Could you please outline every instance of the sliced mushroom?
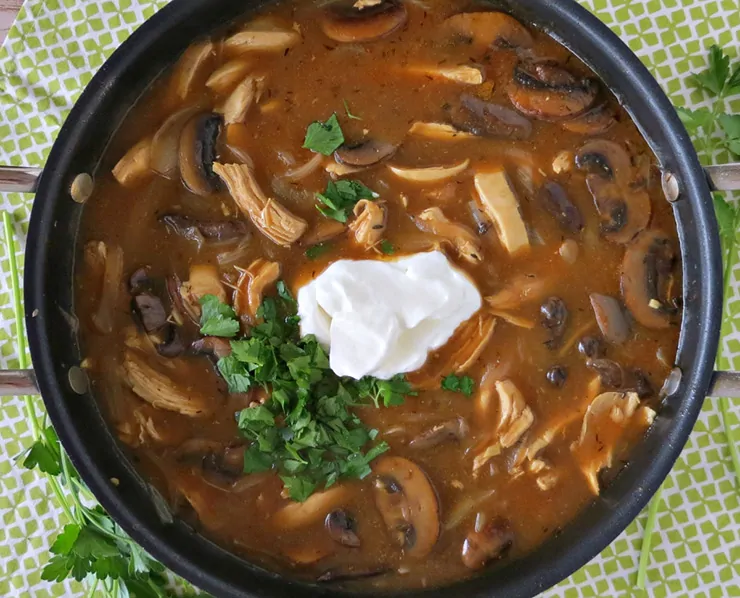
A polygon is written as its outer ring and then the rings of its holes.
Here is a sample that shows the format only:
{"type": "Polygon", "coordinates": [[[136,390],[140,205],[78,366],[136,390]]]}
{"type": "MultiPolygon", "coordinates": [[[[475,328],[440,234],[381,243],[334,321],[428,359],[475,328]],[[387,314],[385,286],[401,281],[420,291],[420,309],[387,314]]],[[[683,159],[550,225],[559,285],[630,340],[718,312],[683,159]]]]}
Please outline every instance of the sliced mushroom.
{"type": "Polygon", "coordinates": [[[634,184],[635,173],[628,154],[620,145],[610,141],[598,139],[586,143],[580,148],[575,157],[576,165],[581,169],[589,172],[586,181],[602,220],[601,231],[604,237],[611,241],[624,244],[629,242],[650,223],[652,208],[649,196],[644,189],[634,184]]]}
{"type": "Polygon", "coordinates": [[[408,446],[413,449],[426,450],[451,441],[461,442],[467,435],[469,430],[469,426],[464,418],[459,417],[452,420],[442,423],[436,425],[416,437],[409,442],[408,446]]]}
{"type": "Polygon", "coordinates": [[[262,29],[255,27],[244,29],[228,38],[224,42],[226,49],[240,53],[253,51],[264,52],[283,52],[297,44],[301,41],[301,36],[299,32],[294,29],[280,29],[276,28],[266,29],[262,29]]]}
{"type": "Polygon", "coordinates": [[[153,137],[150,152],[150,168],[167,179],[175,179],[178,175],[180,143],[180,137],[185,126],[196,113],[200,111],[196,105],[186,107],[174,113],[162,124],[153,137]]]}
{"type": "Polygon", "coordinates": [[[616,298],[598,293],[592,293],[589,297],[599,327],[605,339],[614,344],[622,344],[629,338],[630,332],[630,325],[623,311],[621,304],[616,298]]]}
{"type": "Polygon", "coordinates": [[[239,124],[244,123],[248,112],[252,105],[258,102],[263,92],[265,81],[265,77],[252,74],[245,76],[242,82],[238,84],[234,90],[227,99],[223,106],[224,122],[228,125],[239,124]]]}
{"type": "Polygon", "coordinates": [[[451,242],[461,257],[467,261],[474,264],[482,262],[482,251],[479,240],[471,230],[464,226],[450,221],[438,206],[424,210],[416,218],[417,226],[422,230],[441,236],[451,242]]]}
{"type": "Polygon", "coordinates": [[[305,502],[292,502],[275,512],[271,520],[273,525],[279,529],[288,530],[306,526],[324,519],[329,512],[347,502],[351,496],[350,488],[345,485],[336,485],[329,489],[313,493],[305,502]]]}
{"type": "Polygon", "coordinates": [[[588,358],[596,359],[604,357],[606,353],[606,349],[602,340],[603,339],[593,336],[584,336],[579,340],[578,347],[579,353],[588,358]]]}
{"type": "Polygon", "coordinates": [[[326,558],[334,553],[334,547],[321,545],[317,546],[312,544],[297,543],[282,547],[281,551],[293,564],[303,566],[313,565],[326,558]]]}
{"type": "Polygon", "coordinates": [[[133,188],[145,181],[153,174],[150,168],[152,138],[148,137],[141,140],[132,147],[129,150],[117,163],[112,171],[114,177],[123,187],[133,188]]]}
{"type": "Polygon", "coordinates": [[[360,547],[360,539],[356,532],[356,523],[353,517],[346,511],[342,509],[336,509],[327,515],[325,521],[325,526],[331,538],[335,541],[344,546],[353,547],[360,547]]]}
{"type": "Polygon", "coordinates": [[[190,351],[197,355],[210,355],[217,359],[220,359],[231,354],[232,349],[229,341],[220,337],[204,337],[193,342],[190,346],[190,351]]]}
{"type": "Polygon", "coordinates": [[[123,366],[126,376],[126,380],[135,394],[148,403],[158,408],[176,412],[189,417],[203,417],[208,415],[213,411],[214,398],[199,392],[189,386],[182,386],[163,373],[151,366],[138,351],[126,350],[124,357],[123,366]]]}
{"type": "Polygon", "coordinates": [[[677,317],[678,311],[674,304],[676,300],[670,295],[675,284],[674,269],[676,261],[675,249],[672,240],[662,231],[647,231],[642,233],[628,246],[622,263],[621,288],[626,307],[638,323],[648,328],[655,329],[663,329],[669,327],[677,317]]]}
{"type": "Polygon", "coordinates": [[[281,272],[280,264],[260,258],[250,264],[246,270],[242,270],[234,294],[234,308],[238,316],[247,316],[253,321],[256,317],[257,311],[262,303],[263,296],[266,289],[277,281],[281,272]]]}
{"type": "Polygon", "coordinates": [[[587,79],[580,80],[562,67],[549,61],[529,63],[520,62],[515,68],[512,81],[507,89],[508,97],[517,110],[528,116],[548,120],[557,120],[571,118],[581,114],[591,107],[598,94],[598,86],[593,80],[587,79]]]}
{"type": "Polygon", "coordinates": [[[625,379],[625,374],[621,365],[617,362],[613,360],[604,358],[598,359],[590,359],[586,361],[586,366],[598,373],[602,387],[610,389],[619,389],[624,387],[625,379]]]}
{"type": "Polygon", "coordinates": [[[521,251],[526,251],[530,246],[529,237],[522,217],[520,205],[510,180],[504,169],[495,171],[476,173],[474,177],[474,184],[484,210],[493,221],[501,242],[510,254],[515,254],[521,251]]]}
{"type": "Polygon", "coordinates": [[[356,568],[349,565],[342,566],[329,569],[323,573],[317,578],[317,582],[326,583],[349,581],[364,579],[375,577],[391,572],[392,568],[385,564],[375,565],[376,566],[358,567],[356,568]]]}
{"type": "Polygon", "coordinates": [[[213,173],[213,163],[216,159],[217,151],[216,144],[223,122],[221,116],[213,113],[196,116],[187,123],[182,131],[179,146],[179,158],[180,172],[183,183],[189,190],[198,195],[207,196],[221,188],[220,179],[213,173]]]}
{"type": "Polygon", "coordinates": [[[557,182],[547,181],[539,190],[536,196],[536,201],[550,214],[554,217],[562,229],[569,233],[576,234],[580,232],[584,227],[584,221],[581,213],[577,206],[571,201],[563,188],[557,182]]]}
{"type": "Polygon", "coordinates": [[[449,124],[443,123],[418,121],[413,123],[408,132],[411,135],[416,135],[442,141],[453,140],[466,140],[475,139],[476,135],[461,130],[449,124]]]}
{"type": "Polygon", "coordinates": [[[349,231],[354,234],[356,243],[368,249],[373,247],[379,243],[385,231],[386,225],[386,208],[384,203],[362,199],[356,204],[353,210],[355,218],[348,226],[349,231]]]}
{"type": "Polygon", "coordinates": [[[562,342],[569,317],[568,311],[564,302],[560,297],[549,297],[541,306],[540,311],[542,318],[541,322],[543,327],[548,331],[548,339],[545,344],[551,349],[558,347],[562,342]]]}
{"type": "Polygon", "coordinates": [[[379,459],[374,465],[373,469],[375,476],[375,501],[385,523],[391,532],[396,543],[403,548],[406,554],[415,558],[423,558],[430,552],[436,543],[440,532],[439,505],[435,490],[426,475],[416,464],[402,457],[387,456],[379,459]]]}
{"type": "Polygon", "coordinates": [[[209,64],[210,60],[215,54],[215,47],[213,43],[209,41],[205,41],[191,46],[185,51],[175,67],[173,75],[174,91],[176,97],[180,100],[185,100],[192,90],[196,82],[201,82],[205,76],[204,72],[209,64]]]}
{"type": "Polygon", "coordinates": [[[267,198],[256,182],[252,167],[248,164],[226,164],[214,163],[214,170],[225,182],[233,198],[239,207],[252,221],[263,234],[277,244],[288,247],[302,236],[308,227],[305,220],[293,214],[274,199],[267,198]]]}
{"type": "Polygon", "coordinates": [[[640,400],[636,393],[607,392],[599,395],[591,402],[584,417],[579,438],[571,447],[592,492],[598,496],[599,490],[598,473],[603,469],[611,466],[614,453],[626,431],[634,428],[638,425],[647,426],[652,418],[643,416],[635,417],[640,405],[640,400]]]}
{"type": "Polygon", "coordinates": [[[172,232],[187,239],[199,242],[203,240],[221,242],[232,241],[243,238],[250,232],[245,221],[234,219],[217,221],[205,220],[196,220],[180,214],[165,214],[159,218],[172,232]]]}
{"type": "Polygon", "coordinates": [[[420,168],[408,168],[393,166],[388,167],[395,175],[404,180],[417,183],[436,183],[454,178],[466,170],[470,163],[469,159],[464,159],[466,160],[450,166],[440,166],[420,168]]]}
{"type": "Polygon", "coordinates": [[[389,35],[401,27],[406,23],[408,16],[405,6],[400,0],[337,0],[326,7],[320,19],[320,26],[325,35],[334,41],[346,43],[368,42],[389,35]]]}
{"type": "Polygon", "coordinates": [[[463,94],[460,99],[460,106],[450,112],[450,120],[457,129],[471,133],[478,136],[491,137],[500,137],[519,140],[527,139],[531,134],[532,126],[530,121],[515,111],[495,103],[487,102],[475,96],[468,94],[463,94]]]}
{"type": "Polygon", "coordinates": [[[372,139],[368,139],[359,143],[351,145],[344,144],[333,153],[336,161],[342,164],[354,167],[367,167],[375,165],[391,157],[399,147],[393,144],[372,139]]]}
{"type": "Polygon", "coordinates": [[[104,255],[105,265],[100,296],[96,310],[92,315],[92,321],[96,329],[103,334],[112,333],[114,321],[114,312],[122,286],[123,270],[123,251],[120,246],[97,245],[104,255]]]}
{"type": "Polygon", "coordinates": [[[502,557],[513,543],[514,535],[507,520],[499,517],[485,525],[480,530],[474,529],[467,535],[462,548],[462,560],[464,565],[470,569],[476,570],[481,568],[491,561],[502,557]]]}
{"type": "Polygon", "coordinates": [[[605,104],[599,104],[581,115],[574,118],[560,122],[560,125],[565,129],[571,132],[583,135],[596,135],[601,134],[607,131],[617,123],[616,118],[612,109],[605,104]]]}
{"type": "Polygon", "coordinates": [[[404,70],[409,73],[426,76],[436,79],[443,79],[463,84],[474,85],[479,85],[483,83],[484,79],[484,75],[480,67],[466,65],[461,65],[457,66],[420,66],[406,67],[404,70]]]}
{"type": "Polygon", "coordinates": [[[533,42],[531,35],[521,23],[512,17],[502,12],[473,12],[454,15],[445,21],[445,25],[456,34],[471,42],[476,51],[483,52],[491,47],[506,48],[530,48],[533,42]]]}
{"type": "Polygon", "coordinates": [[[219,94],[224,94],[232,91],[237,84],[242,81],[247,73],[253,66],[252,60],[241,58],[229,61],[214,71],[206,82],[206,86],[219,94]]]}

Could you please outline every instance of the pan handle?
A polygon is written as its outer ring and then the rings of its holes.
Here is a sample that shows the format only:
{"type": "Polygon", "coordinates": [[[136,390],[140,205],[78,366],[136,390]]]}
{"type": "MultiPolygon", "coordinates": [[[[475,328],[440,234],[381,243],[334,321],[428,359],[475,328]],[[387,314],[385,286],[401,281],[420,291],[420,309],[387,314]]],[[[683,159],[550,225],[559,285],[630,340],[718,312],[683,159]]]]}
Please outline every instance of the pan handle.
{"type": "Polygon", "coordinates": [[[35,193],[37,188],[38,181],[42,172],[42,168],[32,167],[0,166],[0,192],[29,193],[35,193]]]}
{"type": "Polygon", "coordinates": [[[712,190],[717,191],[725,191],[740,190],[740,162],[717,165],[713,165],[705,167],[705,171],[712,190]]]}
{"type": "Polygon", "coordinates": [[[39,393],[36,377],[32,369],[26,370],[0,370],[0,396],[14,396],[35,395],[39,393]]]}

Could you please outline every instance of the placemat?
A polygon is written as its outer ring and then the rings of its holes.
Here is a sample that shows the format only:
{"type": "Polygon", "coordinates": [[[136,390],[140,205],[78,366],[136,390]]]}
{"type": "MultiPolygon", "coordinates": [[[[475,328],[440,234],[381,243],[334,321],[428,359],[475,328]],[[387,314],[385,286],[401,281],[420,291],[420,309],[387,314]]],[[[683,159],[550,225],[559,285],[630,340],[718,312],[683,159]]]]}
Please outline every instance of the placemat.
{"type": "MultiPolygon", "coordinates": [[[[740,597],[740,502],[717,400],[708,399],[688,444],[665,484],[650,558],[646,592],[633,589],[646,516],[645,512],[602,554],[557,587],[545,593],[547,597],[640,596],[740,597]]],[[[77,96],[106,58],[141,22],[165,4],[167,0],[28,0],[0,52],[0,164],[42,166],[56,134],[77,96]]],[[[705,68],[708,47],[716,42],[735,58],[740,51],[740,3],[736,0],[582,0],[583,4],[612,28],[644,61],[677,105],[695,108],[702,105],[703,96],[688,85],[687,74],[705,68]]],[[[2,399],[0,418],[0,597],[84,596],[85,590],[80,584],[50,584],[40,580],[40,571],[48,557],[48,547],[64,521],[44,478],[16,466],[13,459],[31,442],[21,399],[2,399]]],[[[740,369],[740,257],[734,254],[722,349],[722,367],[740,369]]],[[[18,367],[10,293],[8,260],[3,248],[0,252],[0,367],[18,367]]],[[[0,207],[14,214],[20,263],[33,197],[16,194],[1,195],[0,207]]],[[[732,404],[731,420],[736,430],[740,427],[740,402],[732,404]]],[[[733,112],[740,112],[740,99],[734,98],[733,112]]]]}

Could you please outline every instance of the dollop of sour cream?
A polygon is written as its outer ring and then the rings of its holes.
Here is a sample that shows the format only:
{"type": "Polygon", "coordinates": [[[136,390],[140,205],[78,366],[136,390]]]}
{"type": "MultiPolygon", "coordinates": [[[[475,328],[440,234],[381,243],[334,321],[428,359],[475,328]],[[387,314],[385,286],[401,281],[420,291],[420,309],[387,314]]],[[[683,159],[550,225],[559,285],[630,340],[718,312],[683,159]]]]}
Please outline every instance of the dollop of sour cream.
{"type": "Polygon", "coordinates": [[[393,261],[365,260],[340,260],[332,264],[314,280],[299,289],[297,297],[302,335],[314,334],[322,345],[329,348],[330,367],[338,375],[357,379],[369,375],[386,380],[397,374],[414,371],[424,364],[430,352],[444,345],[460,325],[480,309],[482,300],[478,289],[466,274],[451,264],[443,253],[434,251],[400,258],[393,261]]]}

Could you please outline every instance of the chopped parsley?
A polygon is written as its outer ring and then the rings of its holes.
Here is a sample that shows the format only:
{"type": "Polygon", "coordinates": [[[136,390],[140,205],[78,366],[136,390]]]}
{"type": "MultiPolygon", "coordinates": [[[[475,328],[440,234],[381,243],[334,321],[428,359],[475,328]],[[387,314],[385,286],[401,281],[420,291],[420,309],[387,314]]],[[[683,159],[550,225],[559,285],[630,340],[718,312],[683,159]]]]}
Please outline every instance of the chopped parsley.
{"type": "Polygon", "coordinates": [[[451,374],[443,378],[441,386],[442,389],[461,393],[468,397],[472,396],[475,386],[474,380],[468,376],[458,376],[451,374]]]}
{"type": "Polygon", "coordinates": [[[330,155],[344,143],[344,136],[336,115],[336,112],[325,122],[315,121],[308,126],[303,146],[302,147],[327,156],[330,155]]]}
{"type": "Polygon", "coordinates": [[[395,253],[395,249],[391,242],[386,239],[381,241],[379,247],[381,252],[386,255],[392,255],[395,253]]]}
{"type": "Polygon", "coordinates": [[[306,257],[311,260],[316,259],[327,252],[333,248],[333,244],[329,242],[323,242],[310,246],[305,252],[306,257]]]}
{"type": "Polygon", "coordinates": [[[379,197],[379,195],[357,180],[349,180],[343,179],[335,182],[329,181],[324,193],[316,193],[316,197],[321,205],[317,205],[317,209],[326,217],[345,223],[357,202],[363,199],[373,200],[379,197]]]}
{"type": "MultiPolygon", "coordinates": [[[[250,336],[231,340],[232,353],[218,361],[218,367],[232,392],[245,392],[254,387],[262,387],[269,392],[269,399],[262,405],[244,409],[237,413],[237,423],[241,434],[251,442],[244,455],[244,473],[254,473],[273,470],[279,474],[290,497],[297,501],[305,501],[313,492],[329,487],[342,478],[363,478],[371,473],[370,462],[390,448],[385,442],[375,442],[377,430],[367,428],[351,409],[356,406],[368,405],[371,400],[377,407],[403,404],[404,396],[415,394],[402,374],[390,380],[340,378],[329,368],[329,356],[313,335],[300,337],[296,303],[284,283],[277,282],[278,296],[265,298],[257,313],[260,322],[250,330],[250,336]]],[[[227,320],[226,311],[223,306],[217,311],[227,320]]]]}
{"type": "Polygon", "coordinates": [[[200,333],[206,336],[212,336],[232,338],[240,331],[240,326],[235,313],[232,307],[223,303],[215,295],[206,295],[201,298],[199,302],[201,306],[201,323],[200,333]]]}

